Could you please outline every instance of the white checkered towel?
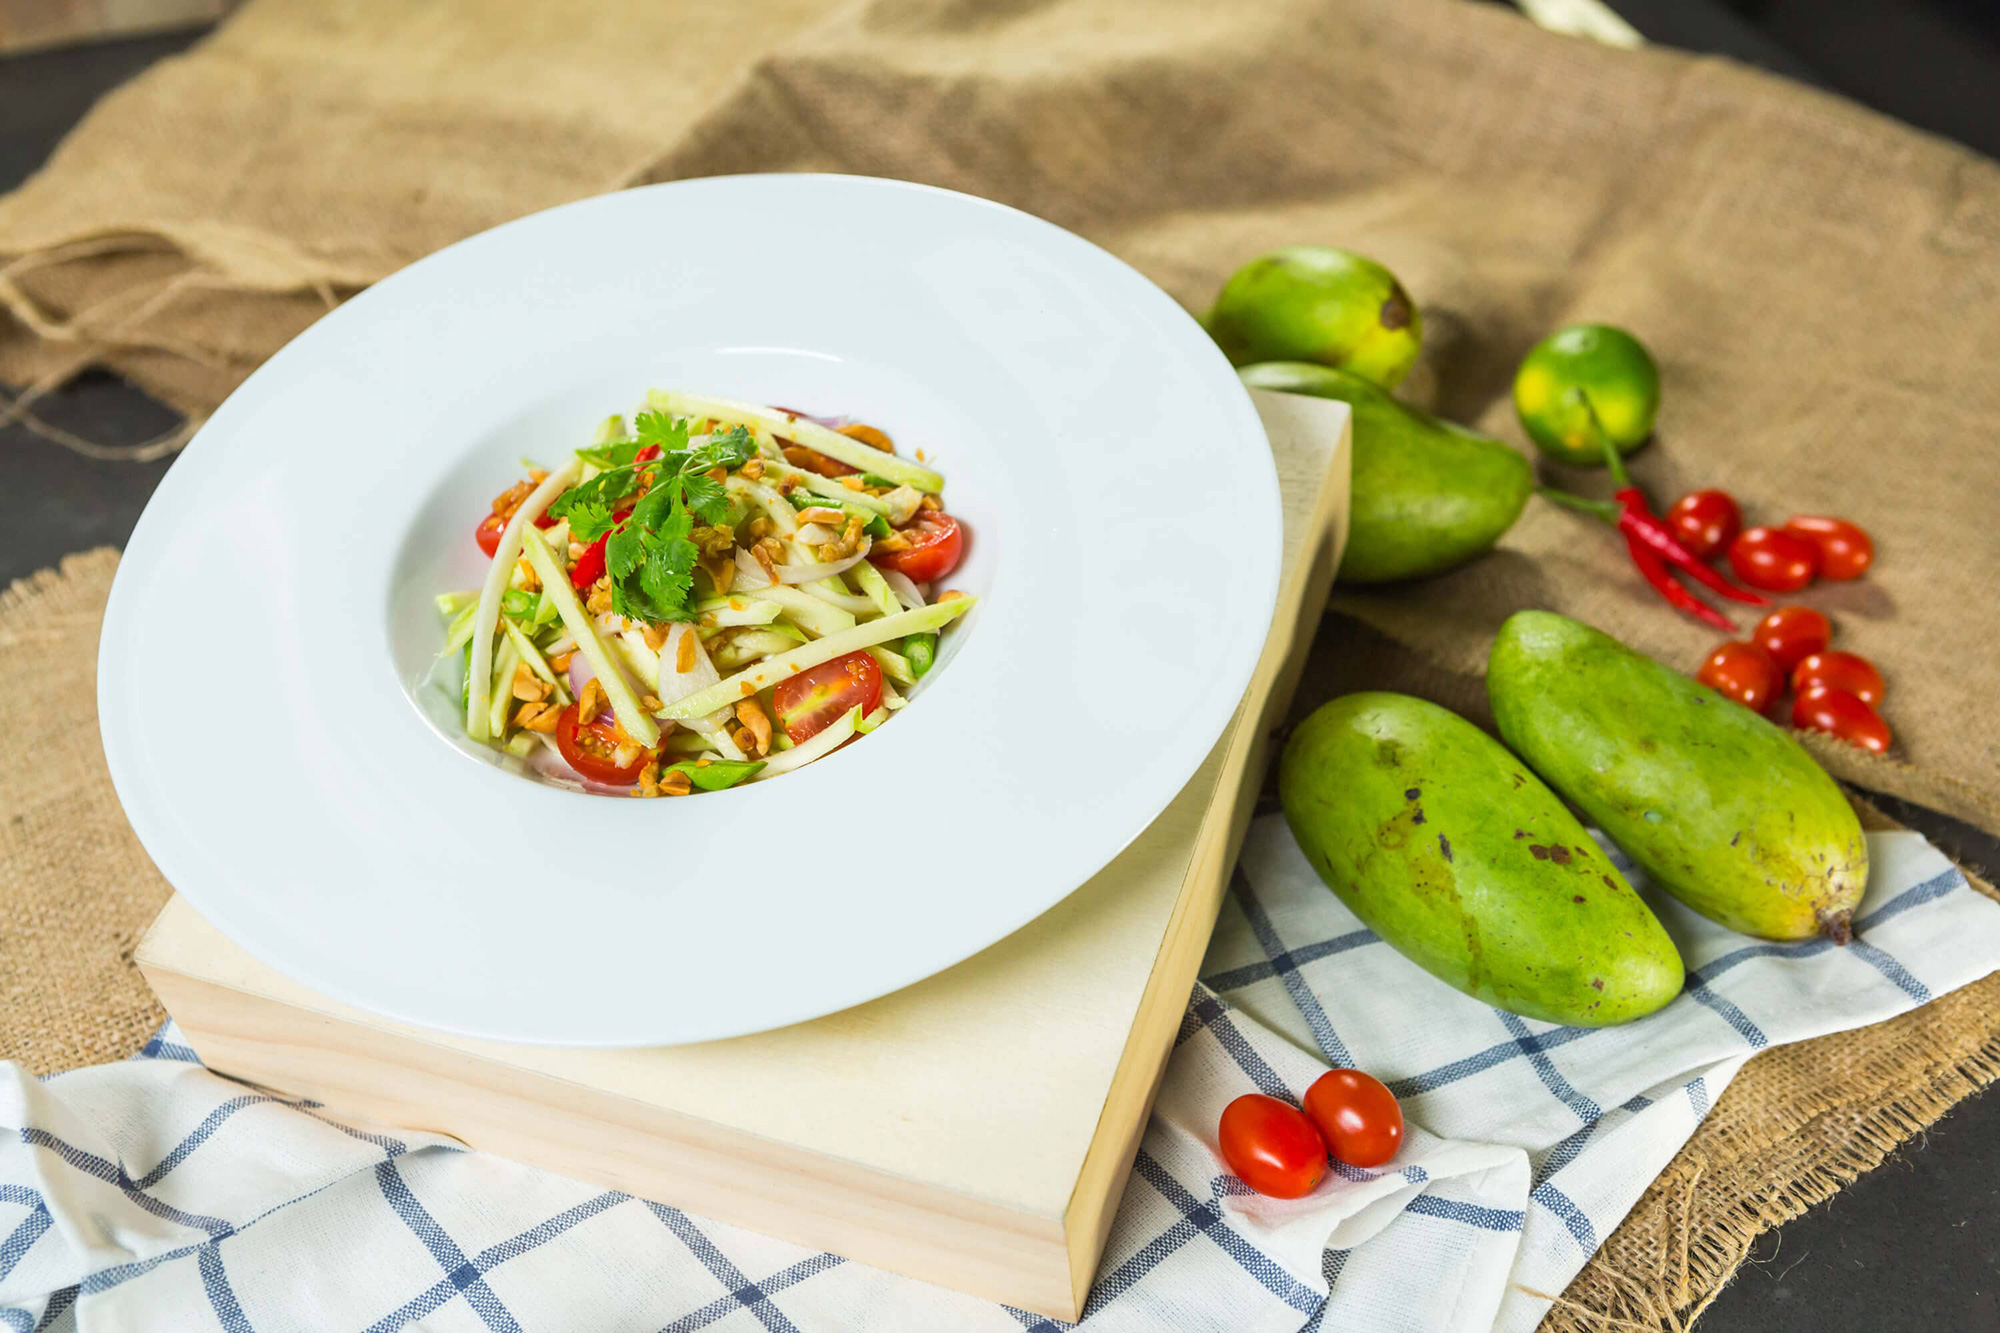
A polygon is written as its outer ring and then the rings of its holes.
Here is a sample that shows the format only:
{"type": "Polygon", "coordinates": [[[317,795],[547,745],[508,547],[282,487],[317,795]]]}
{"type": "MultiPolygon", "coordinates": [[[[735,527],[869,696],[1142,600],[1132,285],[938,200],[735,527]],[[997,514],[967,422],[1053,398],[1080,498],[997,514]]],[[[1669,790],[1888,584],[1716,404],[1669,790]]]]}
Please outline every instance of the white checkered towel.
{"type": "MultiPolygon", "coordinates": [[[[2000,963],[2000,911],[1915,834],[1872,836],[1874,875],[1852,945],[1755,943],[1655,899],[1691,970],[1686,993],[1661,1013],[1625,1028],[1589,1031],[1520,1020],[1447,990],[1379,942],[1321,886],[1277,816],[1255,824],[1110,1241],[1084,1323],[1091,1331],[1529,1330],[1626,1211],[1756,1049],[1883,1020],[1983,975],[2000,963]],[[1329,1064],[1356,1065],[1384,1077],[1401,1096],[1413,1131],[1402,1155],[1380,1172],[1341,1169],[1308,1198],[1284,1203],[1251,1195],[1225,1171],[1211,1145],[1221,1108],[1245,1090],[1298,1094],[1329,1064]]],[[[138,1059],[35,1080],[0,1064],[0,1325],[27,1329],[430,1330],[1052,1330],[1053,1322],[479,1154],[432,1135],[379,1136],[342,1127],[311,1107],[261,1095],[205,1072],[169,1025],[138,1059]]]]}

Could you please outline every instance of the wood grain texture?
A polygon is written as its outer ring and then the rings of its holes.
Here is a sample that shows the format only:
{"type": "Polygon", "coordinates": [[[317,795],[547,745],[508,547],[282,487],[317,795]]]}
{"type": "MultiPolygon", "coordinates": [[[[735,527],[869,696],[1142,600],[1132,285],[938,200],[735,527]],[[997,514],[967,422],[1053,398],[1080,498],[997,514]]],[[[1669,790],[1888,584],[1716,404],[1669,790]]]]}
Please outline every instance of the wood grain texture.
{"type": "Polygon", "coordinates": [[[1237,717],[1171,806],[1111,865],[1038,920],[960,965],[887,997],[806,1024],[726,1041],[638,1051],[532,1047],[457,1038],[391,1022],[320,996],[249,957],[176,896],[140,944],[136,961],[199,1054],[217,1070],[381,1123],[447,1133],[468,1145],[1029,1310],[1074,1320],[1087,1294],[1268,759],[1271,727],[1284,715],[1345,538],[1347,409],[1325,400],[1258,394],[1284,492],[1286,564],[1273,630],[1237,717]]]}

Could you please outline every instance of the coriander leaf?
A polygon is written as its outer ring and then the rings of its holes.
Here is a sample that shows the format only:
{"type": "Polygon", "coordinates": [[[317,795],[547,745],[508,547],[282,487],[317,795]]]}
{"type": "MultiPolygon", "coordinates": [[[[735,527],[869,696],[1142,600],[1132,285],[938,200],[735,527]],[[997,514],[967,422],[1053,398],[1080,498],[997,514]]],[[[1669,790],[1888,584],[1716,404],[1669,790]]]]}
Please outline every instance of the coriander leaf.
{"type": "Polygon", "coordinates": [[[693,547],[690,538],[693,525],[692,520],[680,502],[677,487],[668,487],[671,503],[669,511],[651,534],[661,544],[683,543],[693,547]]]}
{"type": "Polygon", "coordinates": [[[664,454],[680,453],[687,449],[689,424],[685,419],[672,417],[663,413],[649,411],[638,413],[635,419],[635,449],[648,445],[658,446],[664,454]]]}
{"type": "Polygon", "coordinates": [[[616,580],[622,580],[639,568],[645,557],[645,532],[636,521],[628,521],[612,534],[605,548],[606,571],[616,580]]]}
{"type": "Polygon", "coordinates": [[[691,473],[682,478],[686,506],[708,524],[720,524],[726,520],[731,510],[731,504],[725,487],[704,473],[691,473]]]}
{"type": "Polygon", "coordinates": [[[708,442],[692,452],[682,468],[682,472],[693,473],[705,472],[717,466],[733,469],[755,454],[755,445],[749,430],[740,424],[710,435],[708,442]]]}
{"type": "Polygon", "coordinates": [[[668,521],[678,488],[672,481],[657,485],[636,503],[633,511],[632,525],[649,531],[659,529],[668,521]]]}
{"type": "Polygon", "coordinates": [[[605,472],[562,493],[551,504],[547,512],[554,518],[570,518],[573,538],[587,542],[594,540],[613,526],[616,503],[636,488],[638,481],[636,469],[624,468],[605,472]]]}
{"type": "Polygon", "coordinates": [[[571,540],[588,544],[596,541],[615,526],[611,514],[602,510],[592,510],[585,513],[569,515],[571,540]]]}
{"type": "Polygon", "coordinates": [[[692,581],[692,572],[698,552],[692,542],[681,540],[655,546],[649,550],[645,564],[639,574],[640,586],[662,614],[655,616],[656,620],[681,620],[691,618],[685,605],[692,581]]]}
{"type": "Polygon", "coordinates": [[[623,581],[614,581],[612,585],[612,608],[615,613],[630,620],[653,623],[667,619],[646,598],[635,580],[630,579],[623,581]]]}
{"type": "Polygon", "coordinates": [[[636,440],[613,441],[597,447],[575,450],[577,458],[606,470],[627,467],[633,463],[642,444],[636,440]]]}

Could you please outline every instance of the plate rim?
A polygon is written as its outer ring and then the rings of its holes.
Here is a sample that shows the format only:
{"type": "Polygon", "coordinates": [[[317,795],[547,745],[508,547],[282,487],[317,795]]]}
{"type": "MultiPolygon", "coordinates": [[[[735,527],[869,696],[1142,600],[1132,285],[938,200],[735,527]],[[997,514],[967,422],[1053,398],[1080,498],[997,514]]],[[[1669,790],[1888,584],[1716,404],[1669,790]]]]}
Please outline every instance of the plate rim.
{"type": "MultiPolygon", "coordinates": [[[[630,1023],[597,1037],[483,1029],[400,1012],[354,992],[340,980],[292,958],[270,957],[261,941],[209,916],[205,888],[191,892],[174,881],[178,852],[154,849],[171,845],[158,824],[167,818],[145,794],[134,795],[135,763],[111,719],[121,714],[112,697],[128,687],[127,665],[114,659],[113,650],[134,612],[129,608],[139,576],[133,573],[132,552],[145,556],[153,541],[149,531],[171,521],[151,499],[136,525],[107,599],[97,658],[99,731],[115,791],[135,833],[176,892],[255,958],[331,999],[398,1021],[453,1035],[525,1045],[624,1048],[694,1043],[771,1030],[826,1016],[894,992],[948,969],[998,943],[1058,905],[1124,853],[1172,804],[1230,724],[1261,660],[1282,584],[1282,501],[1274,462],[1265,447],[1255,481],[1265,509],[1263,564],[1268,575],[1253,595],[1262,635],[1234,644],[1219,673],[1232,684],[1191,707],[1179,724],[1203,738],[1192,762],[1163,795],[1137,803],[1144,810],[1087,857],[1093,864],[1073,883],[1020,894],[1001,933],[928,953],[910,968],[872,971],[842,994],[815,999],[790,1017],[714,1023],[685,1035],[657,1036],[635,1031],[630,1023]]],[[[1079,245],[1129,275],[1205,346],[1221,372],[1210,387],[1235,416],[1237,428],[1260,442],[1267,437],[1249,392],[1191,314],[1133,266],[1088,239],[1025,211],[991,199],[926,184],[839,173],[756,173],[665,182],[575,200],[509,220],[428,254],[365,289],[314,323],[257,367],[229,398],[292,369],[286,354],[361,302],[368,310],[393,297],[403,276],[467,244],[572,211],[622,207],[628,197],[779,182],[836,182],[843,188],[916,192],[992,210],[1059,238],[1058,244],[1079,245]]],[[[230,404],[226,399],[190,442],[190,449],[215,426],[230,404]]]]}

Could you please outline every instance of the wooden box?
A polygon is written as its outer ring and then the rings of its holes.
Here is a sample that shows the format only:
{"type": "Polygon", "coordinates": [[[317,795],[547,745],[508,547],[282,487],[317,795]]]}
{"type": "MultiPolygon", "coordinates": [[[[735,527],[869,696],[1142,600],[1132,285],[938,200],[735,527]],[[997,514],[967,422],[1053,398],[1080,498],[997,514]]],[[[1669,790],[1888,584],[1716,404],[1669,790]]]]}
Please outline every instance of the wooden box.
{"type": "Polygon", "coordinates": [[[1286,563],[1274,627],[1242,707],[1201,768],[1162,816],[1113,863],[1044,916],[962,964],[882,999],[791,1028],[695,1046],[618,1050],[518,1046],[454,1037],[389,1021],[320,996],[249,957],[176,896],[138,946],[138,966],[210,1068],[372,1122],[447,1133],[470,1146],[1049,1316],[1074,1320],[1082,1307],[1215,919],[1272,743],[1318,621],[1344,539],[1349,461],[1348,409],[1337,402],[1257,393],[1284,490],[1286,563]]]}

